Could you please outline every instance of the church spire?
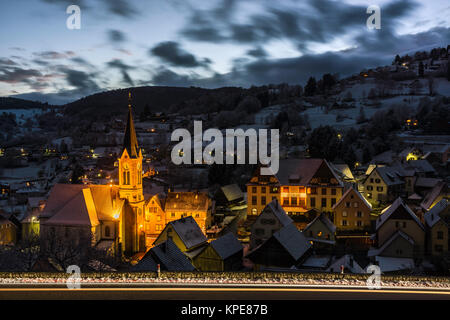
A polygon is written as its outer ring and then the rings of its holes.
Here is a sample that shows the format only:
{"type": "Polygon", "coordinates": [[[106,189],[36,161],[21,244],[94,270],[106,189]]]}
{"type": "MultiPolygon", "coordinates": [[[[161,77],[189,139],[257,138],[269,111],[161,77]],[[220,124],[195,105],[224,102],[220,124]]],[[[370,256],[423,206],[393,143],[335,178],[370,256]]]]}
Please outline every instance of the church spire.
{"type": "Polygon", "coordinates": [[[131,92],[129,92],[128,103],[128,115],[127,124],[125,132],[123,146],[123,150],[125,150],[126,149],[128,153],[131,158],[137,158],[139,154],[139,148],[134,125],[132,113],[131,102],[131,92]]]}

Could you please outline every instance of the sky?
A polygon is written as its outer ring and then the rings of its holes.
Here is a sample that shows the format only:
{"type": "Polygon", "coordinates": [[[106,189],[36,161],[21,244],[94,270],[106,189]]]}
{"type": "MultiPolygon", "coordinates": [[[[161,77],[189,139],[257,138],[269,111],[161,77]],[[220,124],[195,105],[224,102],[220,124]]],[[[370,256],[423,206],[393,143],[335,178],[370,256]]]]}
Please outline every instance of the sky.
{"type": "Polygon", "coordinates": [[[208,88],[286,83],[304,85],[309,77],[330,73],[344,77],[368,68],[390,64],[395,56],[450,44],[450,3],[446,0],[419,1],[406,0],[175,0],[15,0],[0,2],[0,96],[11,96],[57,104],[63,104],[97,92],[127,87],[157,85],[170,86],[196,86],[208,88]],[[366,11],[369,5],[378,5],[381,10],[381,29],[368,29],[365,22],[370,15],[366,11]],[[70,15],[65,11],[70,4],[78,5],[81,13],[80,29],[67,29],[66,22],[70,15]]]}

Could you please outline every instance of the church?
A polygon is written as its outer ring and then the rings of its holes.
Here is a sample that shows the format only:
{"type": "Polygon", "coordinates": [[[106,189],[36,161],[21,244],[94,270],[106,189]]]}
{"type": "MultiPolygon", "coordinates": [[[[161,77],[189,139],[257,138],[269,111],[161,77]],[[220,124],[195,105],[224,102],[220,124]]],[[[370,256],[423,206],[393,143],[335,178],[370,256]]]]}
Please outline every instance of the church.
{"type": "Polygon", "coordinates": [[[56,239],[70,239],[75,242],[83,238],[89,238],[93,246],[113,252],[126,257],[130,257],[138,253],[145,252],[152,247],[155,240],[169,222],[191,215],[205,234],[211,223],[211,216],[213,202],[206,192],[179,192],[169,191],[167,195],[143,193],[143,155],[138,143],[133,117],[131,102],[131,94],[129,94],[128,115],[121,154],[118,160],[118,184],[99,185],[87,184],[56,184],[51,191],[45,207],[39,218],[41,246],[45,246],[56,239]]]}

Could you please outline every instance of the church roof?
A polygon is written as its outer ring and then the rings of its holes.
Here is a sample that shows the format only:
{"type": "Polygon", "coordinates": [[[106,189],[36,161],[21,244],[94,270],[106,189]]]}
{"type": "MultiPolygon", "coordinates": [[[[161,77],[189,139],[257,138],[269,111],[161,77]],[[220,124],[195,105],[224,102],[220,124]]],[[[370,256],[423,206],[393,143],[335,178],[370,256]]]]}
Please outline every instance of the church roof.
{"type": "Polygon", "coordinates": [[[53,216],[49,220],[44,223],[47,225],[59,225],[82,226],[89,226],[91,227],[99,225],[99,222],[95,208],[94,202],[90,189],[86,188],[81,191],[53,216]]]}
{"type": "Polygon", "coordinates": [[[118,191],[116,186],[111,187],[106,185],[80,185],[56,184],[52,189],[44,211],[40,215],[41,218],[50,218],[43,224],[60,225],[95,226],[99,224],[99,220],[114,220],[113,214],[120,214],[124,203],[124,200],[118,198],[118,191]]]}
{"type": "Polygon", "coordinates": [[[139,151],[140,151],[137,138],[133,120],[131,104],[131,93],[129,96],[129,106],[128,104],[129,109],[126,129],[125,132],[123,144],[123,150],[127,150],[128,154],[131,158],[137,158],[139,155],[139,151]]]}

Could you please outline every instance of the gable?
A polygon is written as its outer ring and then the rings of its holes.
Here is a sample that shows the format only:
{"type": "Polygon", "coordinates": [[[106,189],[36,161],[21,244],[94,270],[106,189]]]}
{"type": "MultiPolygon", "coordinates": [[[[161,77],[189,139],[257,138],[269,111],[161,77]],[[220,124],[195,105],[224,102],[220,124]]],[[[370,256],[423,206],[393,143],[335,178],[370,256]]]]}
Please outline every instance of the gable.
{"type": "Polygon", "coordinates": [[[391,214],[390,219],[403,220],[414,220],[412,216],[409,213],[404,206],[400,206],[391,214]]]}
{"type": "Polygon", "coordinates": [[[311,178],[309,182],[309,184],[315,185],[320,184],[324,184],[339,185],[339,182],[337,178],[331,169],[327,164],[326,161],[322,161],[322,162],[319,167],[311,178]]]}

